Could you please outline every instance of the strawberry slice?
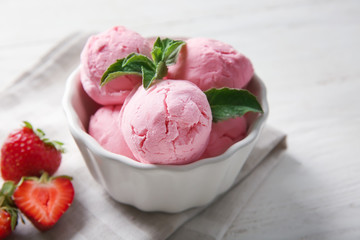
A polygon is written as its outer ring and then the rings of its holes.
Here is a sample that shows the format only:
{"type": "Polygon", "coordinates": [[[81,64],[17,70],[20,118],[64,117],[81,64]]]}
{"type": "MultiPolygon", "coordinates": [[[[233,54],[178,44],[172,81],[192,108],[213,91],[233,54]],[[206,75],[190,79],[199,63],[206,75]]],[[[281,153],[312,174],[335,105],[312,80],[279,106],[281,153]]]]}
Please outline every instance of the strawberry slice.
{"type": "Polygon", "coordinates": [[[50,177],[45,171],[40,179],[36,177],[23,177],[13,195],[14,201],[19,209],[33,224],[37,228],[41,231],[45,231],[49,229],[54,225],[70,206],[74,197],[74,189],[71,181],[71,177],[66,176],[50,177]]]}

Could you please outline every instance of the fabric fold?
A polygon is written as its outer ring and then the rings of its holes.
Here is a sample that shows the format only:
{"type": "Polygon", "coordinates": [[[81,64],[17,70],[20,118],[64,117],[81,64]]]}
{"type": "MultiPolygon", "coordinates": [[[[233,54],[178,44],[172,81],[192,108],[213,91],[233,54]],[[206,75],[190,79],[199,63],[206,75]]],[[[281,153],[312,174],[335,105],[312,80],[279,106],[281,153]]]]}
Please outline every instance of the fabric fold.
{"type": "Polygon", "coordinates": [[[208,206],[192,209],[176,214],[171,214],[155,212],[151,213],[143,212],[130,206],[115,202],[92,177],[87,169],[79,151],[68,130],[61,103],[67,77],[78,66],[80,53],[89,35],[80,33],[75,33],[65,39],[56,46],[31,69],[22,74],[11,86],[0,93],[0,117],[1,121],[0,130],[0,139],[4,140],[11,130],[19,127],[24,119],[29,121],[36,127],[41,127],[49,137],[64,142],[67,152],[63,157],[62,164],[56,175],[66,174],[74,177],[75,197],[74,203],[55,226],[49,231],[42,233],[35,229],[28,220],[24,226],[20,221],[14,233],[8,239],[143,239],[221,239],[232,222],[256,191],[257,187],[268,175],[276,164],[276,155],[285,140],[285,134],[266,125],[259,140],[237,179],[237,184],[233,186],[231,190],[221,196],[208,206]]]}

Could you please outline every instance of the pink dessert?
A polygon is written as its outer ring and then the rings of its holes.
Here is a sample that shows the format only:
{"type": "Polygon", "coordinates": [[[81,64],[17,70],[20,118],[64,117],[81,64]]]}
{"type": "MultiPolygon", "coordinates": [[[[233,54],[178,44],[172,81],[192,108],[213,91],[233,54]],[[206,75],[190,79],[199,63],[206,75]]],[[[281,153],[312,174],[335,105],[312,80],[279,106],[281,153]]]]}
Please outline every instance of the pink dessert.
{"type": "Polygon", "coordinates": [[[195,85],[189,81],[169,80],[162,80],[153,85],[147,90],[141,86],[126,99],[122,112],[121,128],[125,139],[129,147],[138,161],[146,163],[157,164],[186,164],[198,160],[203,153],[207,145],[211,128],[212,120],[211,110],[205,94],[195,85]]]}
{"type": "Polygon", "coordinates": [[[216,40],[203,38],[191,38],[186,41],[186,45],[181,49],[177,63],[174,65],[169,67],[168,74],[168,79],[186,79],[196,84],[203,91],[213,88],[218,88],[227,87],[241,89],[249,82],[253,75],[254,71],[250,60],[238,52],[229,45],[216,40]]]}
{"type": "Polygon", "coordinates": [[[114,153],[123,155],[133,159],[135,159],[131,151],[128,147],[124,139],[120,126],[119,121],[120,117],[121,105],[110,105],[99,108],[96,112],[90,119],[88,132],[99,144],[107,150],[114,153]]]}
{"type": "Polygon", "coordinates": [[[216,40],[201,38],[194,38],[188,39],[180,52],[177,64],[168,67],[167,80],[157,80],[147,91],[141,86],[141,76],[135,75],[126,75],[113,79],[101,88],[100,79],[110,65],[132,53],[138,53],[151,57],[150,42],[138,34],[121,26],[117,26],[97,35],[90,37],[83,50],[81,56],[80,76],[83,87],[88,95],[99,104],[108,106],[100,108],[91,118],[89,125],[89,133],[106,149],[112,152],[123,155],[144,163],[176,165],[191,163],[202,158],[213,157],[222,154],[232,145],[246,136],[247,132],[247,123],[244,117],[240,117],[212,124],[212,113],[206,97],[203,92],[211,88],[221,88],[225,87],[241,89],[247,85],[253,76],[254,71],[250,60],[229,45],[216,40]]]}
{"type": "Polygon", "coordinates": [[[141,76],[129,75],[119,77],[106,84],[105,86],[100,87],[100,79],[109,66],[118,60],[125,57],[134,52],[149,56],[151,49],[147,40],[137,33],[120,26],[116,26],[105,32],[90,37],[87,42],[81,54],[81,62],[80,67],[81,81],[84,89],[91,98],[98,103],[103,105],[122,104],[127,96],[133,88],[141,82],[141,76]]]}
{"type": "Polygon", "coordinates": [[[238,117],[219,122],[212,123],[212,130],[211,130],[209,142],[205,151],[201,158],[215,157],[225,152],[230,146],[246,137],[247,131],[247,123],[245,117],[238,117]]]}

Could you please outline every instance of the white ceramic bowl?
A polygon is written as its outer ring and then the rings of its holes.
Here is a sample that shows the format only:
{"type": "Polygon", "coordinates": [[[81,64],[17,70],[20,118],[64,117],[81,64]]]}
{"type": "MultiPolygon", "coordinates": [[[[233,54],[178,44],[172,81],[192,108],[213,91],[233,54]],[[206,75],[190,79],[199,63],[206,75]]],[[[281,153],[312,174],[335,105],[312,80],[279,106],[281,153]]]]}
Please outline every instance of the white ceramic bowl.
{"type": "Polygon", "coordinates": [[[263,114],[249,115],[250,126],[247,137],[231,146],[225,153],[219,156],[200,160],[190,164],[177,166],[166,165],[155,165],[140,163],[124,156],[112,153],[101,147],[87,132],[89,119],[99,106],[87,96],[82,87],[79,78],[79,70],[77,69],[68,78],[63,101],[63,105],[68,122],[69,128],[82,154],[88,168],[92,175],[106,190],[113,198],[119,202],[132,205],[142,210],[147,211],[179,212],[190,208],[204,205],[209,203],[230,188],[253,148],[268,115],[268,109],[265,86],[256,75],[252,80],[248,88],[258,97],[264,110],[263,114]]]}

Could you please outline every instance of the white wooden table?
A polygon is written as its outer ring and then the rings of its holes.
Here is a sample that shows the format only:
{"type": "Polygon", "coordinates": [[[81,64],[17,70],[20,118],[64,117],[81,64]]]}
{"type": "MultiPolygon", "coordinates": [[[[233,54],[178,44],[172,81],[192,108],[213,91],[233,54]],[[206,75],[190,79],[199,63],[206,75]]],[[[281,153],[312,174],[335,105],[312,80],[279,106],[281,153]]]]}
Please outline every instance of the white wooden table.
{"type": "Polygon", "coordinates": [[[265,81],[268,88],[271,111],[268,123],[288,133],[288,149],[280,155],[281,161],[252,198],[223,238],[227,240],[236,239],[360,239],[360,64],[360,1],[342,0],[252,1],[233,0],[229,1],[186,0],[180,1],[121,1],[111,0],[101,1],[89,0],[37,1],[1,0],[0,5],[0,90],[11,84],[14,79],[32,66],[61,39],[76,31],[102,31],[114,25],[123,25],[146,36],[160,35],[193,37],[200,36],[218,39],[229,43],[251,58],[258,75],[265,81]]]}

